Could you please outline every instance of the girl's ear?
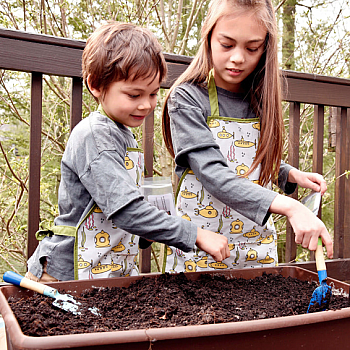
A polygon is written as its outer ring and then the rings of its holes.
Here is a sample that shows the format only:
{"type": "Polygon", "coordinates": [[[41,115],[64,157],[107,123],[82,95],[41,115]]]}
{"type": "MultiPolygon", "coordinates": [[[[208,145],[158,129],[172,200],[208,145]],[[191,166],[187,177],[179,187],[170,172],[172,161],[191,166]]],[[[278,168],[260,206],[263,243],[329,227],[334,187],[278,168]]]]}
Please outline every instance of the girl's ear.
{"type": "Polygon", "coordinates": [[[99,99],[102,94],[100,89],[96,88],[91,85],[91,75],[88,75],[87,80],[87,84],[89,89],[91,93],[95,98],[99,99]]]}

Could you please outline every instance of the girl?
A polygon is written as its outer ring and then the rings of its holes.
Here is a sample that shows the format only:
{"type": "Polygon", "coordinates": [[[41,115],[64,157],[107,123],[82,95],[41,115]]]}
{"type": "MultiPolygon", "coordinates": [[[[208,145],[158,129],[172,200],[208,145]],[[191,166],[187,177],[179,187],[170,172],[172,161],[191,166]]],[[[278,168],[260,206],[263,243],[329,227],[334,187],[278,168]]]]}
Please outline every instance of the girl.
{"type": "Polygon", "coordinates": [[[277,55],[277,27],[271,0],[212,0],[202,30],[202,38],[199,50],[189,67],[177,80],[168,94],[163,113],[163,134],[168,150],[175,159],[177,175],[181,178],[177,194],[177,208],[180,215],[202,227],[224,235],[229,239],[230,257],[219,263],[214,261],[202,251],[195,249],[188,254],[169,246],[164,271],[197,271],[215,269],[273,266],[277,264],[276,234],[270,214],[274,213],[286,215],[294,230],[296,243],[315,251],[319,235],[327,249],[328,257],[332,258],[332,240],[323,223],[299,202],[270,190],[272,180],[287,194],[293,193],[297,185],[324,193],[326,189],[326,182],[320,174],[302,172],[282,162],[283,124],[281,102],[280,76],[277,55]]]}

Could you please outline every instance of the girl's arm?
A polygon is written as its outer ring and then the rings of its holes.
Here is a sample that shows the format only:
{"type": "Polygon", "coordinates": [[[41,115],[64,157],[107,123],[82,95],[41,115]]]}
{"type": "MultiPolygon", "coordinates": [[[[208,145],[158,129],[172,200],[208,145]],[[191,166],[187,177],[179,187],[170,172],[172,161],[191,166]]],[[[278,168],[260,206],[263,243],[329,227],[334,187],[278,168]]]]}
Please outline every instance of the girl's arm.
{"type": "Polygon", "coordinates": [[[296,183],[300,186],[305,188],[309,188],[316,192],[321,192],[321,195],[323,195],[327,189],[327,185],[325,180],[324,180],[323,176],[317,173],[313,173],[303,172],[295,168],[294,168],[289,171],[288,180],[289,182],[296,183]]]}
{"type": "Polygon", "coordinates": [[[269,210],[273,213],[284,215],[287,217],[292,226],[295,233],[295,242],[302,245],[303,248],[307,248],[310,250],[315,251],[317,246],[318,237],[321,237],[326,248],[328,257],[333,258],[333,245],[332,240],[323,222],[301,203],[289,197],[278,194],[272,202],[269,210]]]}

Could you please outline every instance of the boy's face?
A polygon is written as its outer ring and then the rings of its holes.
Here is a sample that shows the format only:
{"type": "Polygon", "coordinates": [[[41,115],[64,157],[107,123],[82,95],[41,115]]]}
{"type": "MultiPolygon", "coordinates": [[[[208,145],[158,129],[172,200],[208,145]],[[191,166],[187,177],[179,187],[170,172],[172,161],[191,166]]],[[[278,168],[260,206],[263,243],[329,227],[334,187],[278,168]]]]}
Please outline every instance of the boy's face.
{"type": "Polygon", "coordinates": [[[106,114],[113,120],[130,127],[137,127],[141,125],[146,117],[153,111],[156,106],[157,100],[157,94],[160,88],[159,73],[153,80],[153,76],[149,78],[140,78],[133,81],[129,79],[125,81],[117,81],[110,84],[102,98],[102,91],[94,88],[90,89],[93,95],[98,98],[101,105],[106,114]]]}

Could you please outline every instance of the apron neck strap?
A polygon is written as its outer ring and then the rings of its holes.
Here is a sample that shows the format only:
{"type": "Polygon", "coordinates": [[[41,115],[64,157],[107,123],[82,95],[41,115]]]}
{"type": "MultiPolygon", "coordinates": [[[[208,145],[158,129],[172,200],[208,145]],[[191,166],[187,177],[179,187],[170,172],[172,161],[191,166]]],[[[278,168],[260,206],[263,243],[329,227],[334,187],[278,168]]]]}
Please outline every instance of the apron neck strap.
{"type": "Polygon", "coordinates": [[[103,109],[102,105],[100,104],[99,103],[97,111],[101,114],[107,117],[108,117],[104,110],[103,109]]]}
{"type": "Polygon", "coordinates": [[[211,116],[219,117],[219,109],[218,100],[217,91],[214,78],[214,72],[212,68],[209,73],[208,80],[208,89],[209,99],[211,110],[211,116]]]}

